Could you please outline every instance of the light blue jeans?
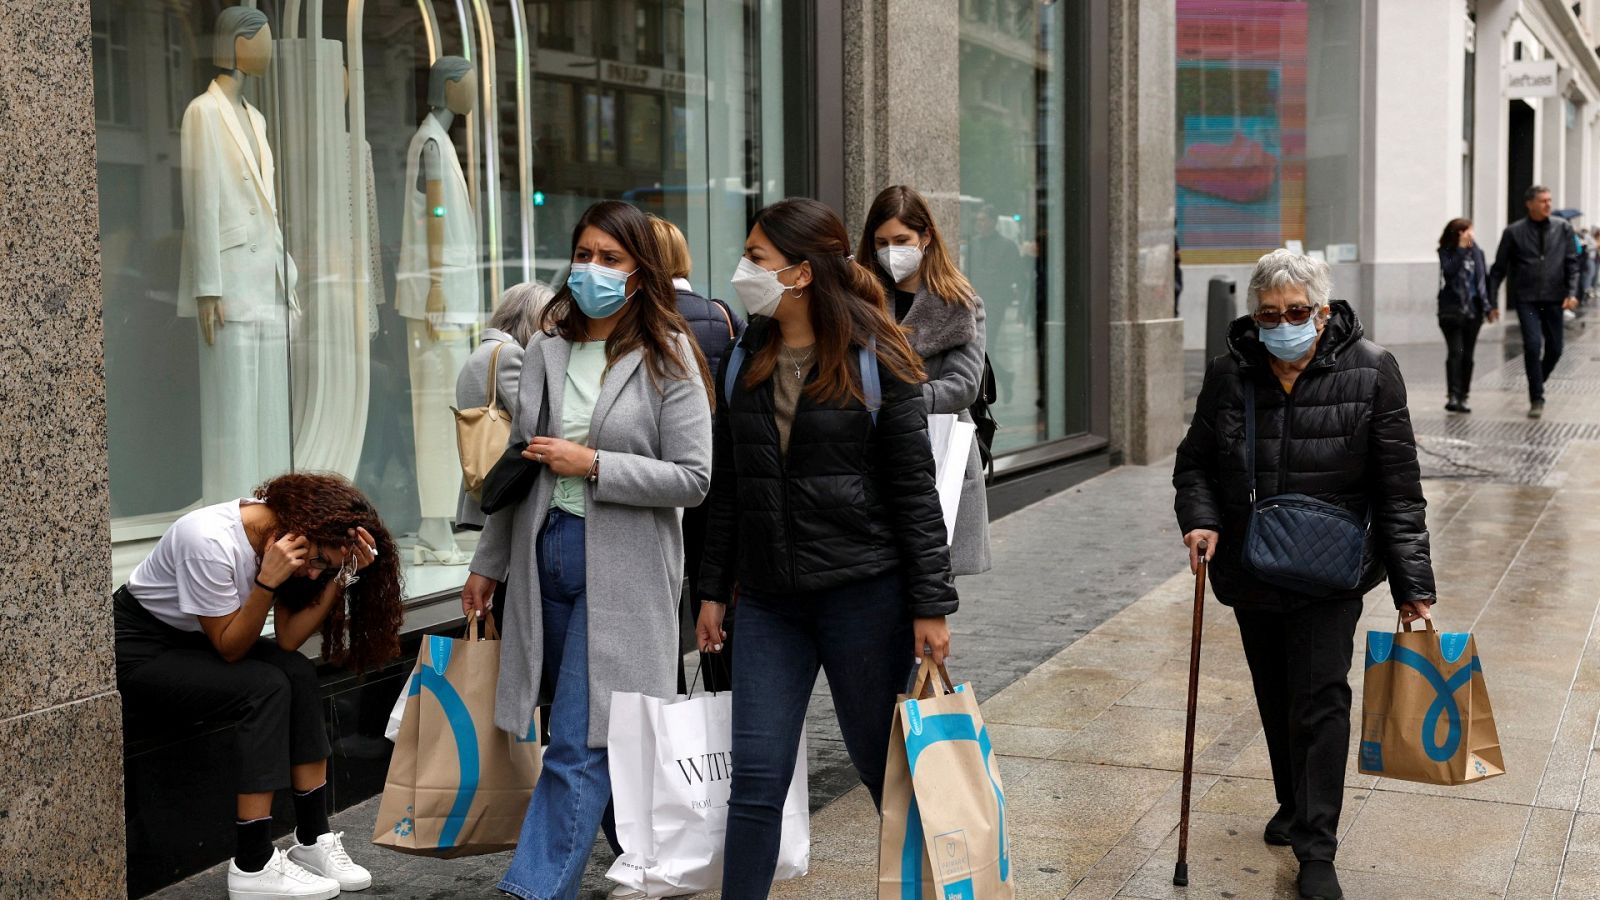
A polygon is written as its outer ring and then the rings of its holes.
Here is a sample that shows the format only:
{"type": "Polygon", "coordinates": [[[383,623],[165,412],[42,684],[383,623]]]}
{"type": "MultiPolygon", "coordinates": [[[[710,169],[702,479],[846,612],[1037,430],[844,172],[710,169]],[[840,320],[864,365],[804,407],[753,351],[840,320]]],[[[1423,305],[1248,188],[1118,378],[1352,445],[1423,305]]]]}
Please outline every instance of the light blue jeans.
{"type": "Polygon", "coordinates": [[[589,748],[589,690],[584,519],[552,508],[538,543],[544,641],[543,679],[555,684],[549,727],[550,741],[543,758],[543,769],[532,796],[511,866],[497,888],[528,900],[575,900],[611,792],[606,750],[589,748]]]}

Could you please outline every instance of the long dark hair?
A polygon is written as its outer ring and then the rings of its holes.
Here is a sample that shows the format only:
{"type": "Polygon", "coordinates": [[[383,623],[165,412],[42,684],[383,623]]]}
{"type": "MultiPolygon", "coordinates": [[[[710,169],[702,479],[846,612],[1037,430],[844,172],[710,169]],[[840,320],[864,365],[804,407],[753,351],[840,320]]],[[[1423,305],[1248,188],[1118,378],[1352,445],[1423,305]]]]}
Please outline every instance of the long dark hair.
{"type": "MultiPolygon", "coordinates": [[[[593,226],[616,240],[637,263],[638,285],[606,343],[607,366],[636,348],[642,348],[650,376],[656,381],[688,379],[693,368],[698,370],[710,404],[715,405],[715,389],[704,357],[694,341],[688,340],[690,359],[681,357],[678,336],[690,336],[689,326],[678,311],[675,288],[647,215],[627,202],[608,200],[591,205],[574,226],[568,258],[575,252],[583,231],[593,226]]],[[[581,310],[565,282],[541,312],[540,330],[571,340],[586,340],[590,320],[581,310]]]]}
{"type": "Polygon", "coordinates": [[[1460,234],[1473,226],[1471,220],[1466,218],[1454,218],[1447,223],[1439,240],[1439,250],[1446,250],[1459,247],[1460,234]]]}
{"type": "MultiPolygon", "coordinates": [[[[758,211],[752,227],[759,226],[787,264],[810,263],[812,279],[808,287],[810,320],[816,337],[817,377],[805,390],[815,400],[837,404],[851,397],[863,403],[865,399],[858,376],[851,374],[852,346],[862,346],[875,337],[877,357],[903,382],[918,383],[925,379],[921,360],[887,310],[884,289],[875,275],[849,256],[849,236],[833,209],[810,198],[787,198],[758,211]]],[[[745,384],[751,388],[770,378],[776,365],[780,343],[774,328],[765,345],[750,358],[745,384]]]]}
{"type": "MultiPolygon", "coordinates": [[[[399,632],[403,620],[402,586],[398,548],[370,500],[348,480],[336,474],[290,473],[271,479],[256,489],[255,494],[271,510],[276,520],[272,542],[289,533],[305,536],[310,541],[325,547],[350,547],[350,530],[364,527],[377,543],[377,558],[360,573],[358,582],[346,589],[350,620],[346,622],[345,603],[335,602],[322,625],[323,654],[331,662],[361,671],[379,666],[400,655],[399,632]]],[[[307,587],[326,584],[330,574],[309,583],[307,587]]],[[[294,600],[280,597],[292,609],[294,600]]]]}
{"type": "Polygon", "coordinates": [[[893,277],[876,261],[875,232],[888,220],[897,219],[912,230],[927,238],[928,246],[924,251],[920,270],[924,283],[932,293],[946,303],[971,307],[976,293],[970,282],[960,271],[948,251],[926,201],[920,193],[907,185],[893,185],[880,192],[869,209],[855,257],[877,272],[887,291],[894,287],[893,277]]]}

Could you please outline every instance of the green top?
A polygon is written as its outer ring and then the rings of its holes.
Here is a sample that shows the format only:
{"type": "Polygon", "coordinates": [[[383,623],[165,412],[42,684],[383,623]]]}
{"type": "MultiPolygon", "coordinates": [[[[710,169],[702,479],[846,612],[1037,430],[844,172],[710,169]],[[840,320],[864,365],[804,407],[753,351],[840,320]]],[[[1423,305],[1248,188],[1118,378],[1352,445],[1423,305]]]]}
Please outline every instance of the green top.
{"type": "MultiPolygon", "coordinates": [[[[593,409],[601,388],[607,364],[605,341],[573,342],[564,384],[561,438],[580,444],[587,444],[593,409]]],[[[552,499],[552,506],[579,517],[585,516],[585,478],[581,476],[563,476],[558,479],[552,499]]]]}

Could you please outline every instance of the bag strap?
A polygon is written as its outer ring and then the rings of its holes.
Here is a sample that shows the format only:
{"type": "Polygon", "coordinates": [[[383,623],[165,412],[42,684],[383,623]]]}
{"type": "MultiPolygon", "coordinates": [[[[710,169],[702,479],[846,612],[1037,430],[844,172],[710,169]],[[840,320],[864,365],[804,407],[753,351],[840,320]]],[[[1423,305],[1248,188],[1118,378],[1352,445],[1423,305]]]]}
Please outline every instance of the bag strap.
{"type": "Polygon", "coordinates": [[[935,696],[954,693],[955,686],[943,663],[936,663],[931,653],[924,655],[908,695],[911,699],[922,699],[925,692],[936,692],[935,696]]]}
{"type": "Polygon", "coordinates": [[[1256,501],[1256,431],[1255,408],[1255,385],[1248,379],[1242,379],[1244,383],[1243,392],[1245,415],[1245,443],[1246,465],[1248,473],[1249,499],[1253,508],[1256,501]]]}
{"type": "Polygon", "coordinates": [[[738,336],[732,320],[730,309],[723,301],[713,298],[708,301],[721,312],[728,326],[730,340],[731,339],[738,336]]]}
{"type": "MultiPolygon", "coordinates": [[[[1412,626],[1416,623],[1405,623],[1401,614],[1397,610],[1397,619],[1396,632],[1407,633],[1414,631],[1412,626]]],[[[1435,633],[1436,629],[1433,620],[1429,617],[1421,620],[1425,625],[1425,630],[1430,633],[1435,633]]]]}
{"type": "Polygon", "coordinates": [[[501,351],[505,347],[505,342],[499,342],[492,352],[488,369],[487,384],[487,401],[486,406],[492,409],[496,406],[497,386],[497,361],[501,351]]]}
{"type": "Polygon", "coordinates": [[[877,424],[878,412],[882,405],[881,379],[877,364],[876,343],[875,337],[869,337],[866,345],[859,349],[859,365],[866,408],[870,414],[873,425],[877,424]]]}
{"type": "Polygon", "coordinates": [[[723,404],[730,403],[739,372],[746,356],[746,351],[741,342],[733,345],[724,361],[724,391],[723,404]]]}

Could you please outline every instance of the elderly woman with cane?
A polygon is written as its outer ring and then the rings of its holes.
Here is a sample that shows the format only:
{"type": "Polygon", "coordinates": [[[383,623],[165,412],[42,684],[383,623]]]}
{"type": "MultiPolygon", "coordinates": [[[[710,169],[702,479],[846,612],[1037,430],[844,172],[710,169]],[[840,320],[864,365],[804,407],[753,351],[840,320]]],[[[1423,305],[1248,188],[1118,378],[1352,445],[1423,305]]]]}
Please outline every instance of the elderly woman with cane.
{"type": "Polygon", "coordinates": [[[1427,619],[1436,597],[1416,448],[1401,372],[1392,354],[1364,338],[1361,324],[1348,303],[1329,300],[1330,274],[1326,263],[1278,249],[1258,260],[1247,290],[1250,314],[1231,323],[1226,353],[1209,363],[1195,414],[1174,466],[1175,508],[1193,570],[1209,561],[1212,589],[1237,619],[1262,721],[1279,809],[1264,828],[1266,843],[1292,847],[1299,864],[1299,896],[1335,900],[1343,895],[1333,866],[1350,734],[1351,691],[1348,682],[1355,630],[1366,594],[1386,578],[1403,620],[1427,619]]]}

